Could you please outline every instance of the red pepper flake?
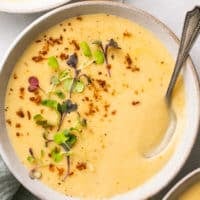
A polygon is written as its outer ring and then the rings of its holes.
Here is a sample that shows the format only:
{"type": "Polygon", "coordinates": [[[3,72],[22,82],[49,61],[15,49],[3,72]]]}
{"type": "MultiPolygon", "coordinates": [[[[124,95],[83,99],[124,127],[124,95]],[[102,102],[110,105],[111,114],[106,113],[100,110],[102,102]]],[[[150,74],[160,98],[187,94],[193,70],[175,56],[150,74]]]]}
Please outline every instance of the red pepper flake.
{"type": "Polygon", "coordinates": [[[55,167],[54,164],[49,164],[49,171],[54,172],[55,171],[55,167]]]}
{"type": "Polygon", "coordinates": [[[75,50],[80,50],[80,48],[77,42],[75,41],[77,40],[73,40],[69,43],[74,46],[75,50]]]}
{"type": "Polygon", "coordinates": [[[136,67],[132,67],[131,70],[133,72],[140,71],[140,68],[136,67]]]}
{"type": "Polygon", "coordinates": [[[81,170],[85,170],[87,167],[86,163],[84,162],[78,162],[76,166],[77,169],[81,171],[81,170]]]}
{"type": "Polygon", "coordinates": [[[37,95],[39,96],[34,97],[30,97],[29,100],[37,104],[40,104],[42,99],[41,96],[37,95]]]}
{"type": "Polygon", "coordinates": [[[31,115],[30,111],[27,111],[27,116],[29,121],[31,119],[31,115]]]}
{"type": "Polygon", "coordinates": [[[20,135],[20,133],[18,132],[16,132],[16,136],[19,137],[20,135]]]}
{"type": "Polygon", "coordinates": [[[15,73],[14,72],[13,78],[16,79],[18,78],[17,74],[15,73]]]}
{"type": "Polygon", "coordinates": [[[56,167],[57,171],[58,171],[58,175],[61,176],[64,174],[64,168],[60,168],[56,167]]]}
{"type": "Polygon", "coordinates": [[[105,104],[104,107],[105,111],[109,111],[108,110],[110,106],[109,104],[105,104]]]}
{"type": "Polygon", "coordinates": [[[123,33],[124,38],[125,37],[131,37],[132,35],[130,32],[126,31],[123,33]]]}
{"type": "Polygon", "coordinates": [[[21,126],[21,124],[20,123],[16,123],[15,127],[18,128],[22,127],[21,126]]]}
{"type": "Polygon", "coordinates": [[[132,105],[134,106],[140,104],[140,101],[132,101],[132,105]]]}
{"type": "Polygon", "coordinates": [[[32,59],[34,62],[40,62],[44,60],[44,58],[40,55],[38,56],[33,56],[32,59]]]}
{"type": "Polygon", "coordinates": [[[7,119],[6,122],[8,124],[11,126],[12,125],[12,121],[9,119],[7,119]]]}
{"type": "Polygon", "coordinates": [[[36,40],[35,43],[40,43],[42,41],[40,40],[36,40]]]}
{"type": "Polygon", "coordinates": [[[84,19],[80,16],[79,15],[76,19],[80,21],[82,21],[84,19]]]}
{"type": "Polygon", "coordinates": [[[113,115],[115,115],[117,111],[115,110],[114,110],[110,113],[113,115]]]}
{"type": "Polygon", "coordinates": [[[25,89],[26,88],[22,87],[18,90],[20,90],[20,93],[19,98],[24,99],[24,95],[25,89]]]}
{"type": "Polygon", "coordinates": [[[68,175],[68,176],[72,176],[74,173],[72,170],[68,175]]]}
{"type": "Polygon", "coordinates": [[[129,67],[132,63],[132,60],[129,54],[127,53],[125,57],[125,61],[128,65],[129,67]]]}
{"type": "Polygon", "coordinates": [[[64,54],[66,53],[61,53],[60,55],[60,59],[63,60],[67,60],[69,56],[70,55],[64,54]]]}
{"type": "Polygon", "coordinates": [[[22,110],[18,110],[16,113],[18,117],[19,116],[20,118],[24,118],[24,112],[22,110]]]}

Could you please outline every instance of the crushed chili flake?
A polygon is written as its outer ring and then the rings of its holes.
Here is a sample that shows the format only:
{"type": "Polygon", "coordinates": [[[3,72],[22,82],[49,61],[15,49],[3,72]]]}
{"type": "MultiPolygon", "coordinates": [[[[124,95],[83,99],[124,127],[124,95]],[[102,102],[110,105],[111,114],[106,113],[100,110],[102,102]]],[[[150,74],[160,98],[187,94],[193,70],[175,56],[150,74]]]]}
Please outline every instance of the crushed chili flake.
{"type": "Polygon", "coordinates": [[[28,120],[32,119],[31,118],[31,114],[29,110],[28,109],[27,114],[28,120]]]}
{"type": "Polygon", "coordinates": [[[134,106],[140,104],[140,101],[132,101],[132,105],[134,106]]]}
{"type": "Polygon", "coordinates": [[[37,95],[36,97],[30,97],[29,100],[37,104],[40,104],[42,99],[41,96],[37,95]]]}
{"type": "Polygon", "coordinates": [[[80,170],[84,170],[88,167],[87,166],[85,162],[78,162],[76,166],[77,169],[80,170]]]}
{"type": "Polygon", "coordinates": [[[20,135],[20,133],[18,132],[16,132],[16,136],[19,137],[20,135]]]}
{"type": "Polygon", "coordinates": [[[60,55],[60,59],[63,60],[67,60],[69,56],[70,55],[64,54],[66,53],[61,53],[60,55]]]}
{"type": "Polygon", "coordinates": [[[6,122],[8,124],[11,126],[12,124],[11,120],[9,119],[7,119],[6,122]]]}
{"type": "Polygon", "coordinates": [[[62,44],[63,42],[63,37],[61,34],[60,37],[56,38],[50,37],[47,39],[47,43],[51,46],[53,46],[57,44],[58,45],[62,44]]]}
{"type": "Polygon", "coordinates": [[[55,165],[53,164],[49,164],[49,171],[54,172],[55,170],[55,165]]]}
{"type": "Polygon", "coordinates": [[[115,110],[114,110],[110,113],[113,115],[115,115],[117,111],[115,110]]]}
{"type": "Polygon", "coordinates": [[[61,176],[63,175],[65,170],[63,169],[65,168],[60,168],[56,167],[57,171],[58,171],[58,175],[61,176]]]}
{"type": "Polygon", "coordinates": [[[19,98],[24,99],[24,95],[25,89],[26,88],[22,87],[18,90],[20,90],[20,93],[19,98]]]}
{"type": "Polygon", "coordinates": [[[35,43],[40,43],[42,41],[40,40],[36,40],[35,43]]]}
{"type": "Polygon", "coordinates": [[[14,73],[13,78],[16,79],[18,78],[16,73],[14,73]]]}
{"type": "Polygon", "coordinates": [[[44,60],[44,58],[40,55],[38,56],[33,56],[32,59],[34,62],[40,62],[44,60]]]}
{"type": "Polygon", "coordinates": [[[77,40],[73,40],[69,43],[74,46],[75,50],[80,50],[80,47],[76,41],[77,40]]]}
{"type": "Polygon", "coordinates": [[[68,175],[71,176],[75,173],[71,171],[68,175]]]}
{"type": "Polygon", "coordinates": [[[19,118],[24,118],[24,112],[21,110],[17,110],[19,111],[16,111],[17,116],[21,117],[19,118]]]}
{"type": "Polygon", "coordinates": [[[109,111],[108,110],[110,106],[109,104],[105,104],[104,107],[105,111],[109,111]]]}
{"type": "Polygon", "coordinates": [[[80,21],[82,21],[84,19],[80,16],[79,15],[76,19],[80,21]]]}
{"type": "Polygon", "coordinates": [[[126,31],[123,33],[124,38],[125,37],[131,37],[132,35],[130,32],[126,31]]]}
{"type": "Polygon", "coordinates": [[[125,61],[128,65],[129,67],[132,63],[132,60],[129,54],[127,53],[125,57],[125,61]]]}
{"type": "Polygon", "coordinates": [[[106,81],[104,80],[98,79],[96,80],[100,87],[101,86],[103,88],[105,88],[106,84],[106,81]]]}
{"type": "Polygon", "coordinates": [[[21,126],[21,124],[20,123],[16,123],[15,127],[18,128],[22,127],[21,126]]]}

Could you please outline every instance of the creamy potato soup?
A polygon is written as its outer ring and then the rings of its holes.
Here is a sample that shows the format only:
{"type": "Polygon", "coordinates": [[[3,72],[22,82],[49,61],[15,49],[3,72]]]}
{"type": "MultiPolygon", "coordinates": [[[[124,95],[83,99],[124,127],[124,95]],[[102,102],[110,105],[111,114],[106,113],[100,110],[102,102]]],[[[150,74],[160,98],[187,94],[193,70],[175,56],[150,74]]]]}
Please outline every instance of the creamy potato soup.
{"type": "Polygon", "coordinates": [[[164,99],[165,92],[174,66],[174,62],[171,55],[161,42],[150,32],[137,24],[125,19],[115,16],[103,14],[95,14],[75,17],[67,20],[51,28],[37,37],[30,45],[16,64],[10,79],[7,90],[5,114],[8,132],[13,146],[20,160],[28,169],[30,178],[39,179],[50,187],[64,194],[77,197],[92,199],[106,198],[132,190],[144,183],[159,171],[169,159],[181,134],[184,122],[184,89],[182,79],[178,82],[173,99],[173,105],[178,119],[175,136],[168,148],[157,157],[150,159],[145,158],[143,154],[157,145],[164,135],[169,122],[168,112],[164,99]]]}
{"type": "Polygon", "coordinates": [[[194,184],[186,190],[179,198],[179,200],[199,200],[200,198],[200,182],[194,184]]]}

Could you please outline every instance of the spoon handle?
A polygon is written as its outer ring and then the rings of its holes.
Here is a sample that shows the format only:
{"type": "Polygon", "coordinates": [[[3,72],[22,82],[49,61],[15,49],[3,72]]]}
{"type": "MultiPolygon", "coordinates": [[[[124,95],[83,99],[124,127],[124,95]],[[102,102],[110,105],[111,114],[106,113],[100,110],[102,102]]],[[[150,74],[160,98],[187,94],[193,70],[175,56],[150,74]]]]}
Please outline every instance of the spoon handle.
{"type": "Polygon", "coordinates": [[[179,73],[189,54],[189,52],[193,45],[199,33],[200,29],[200,7],[198,6],[197,5],[194,9],[188,12],[187,13],[185,19],[182,35],[180,45],[176,62],[174,70],[166,93],[166,100],[170,103],[171,98],[173,90],[174,87],[178,77],[179,73]]]}

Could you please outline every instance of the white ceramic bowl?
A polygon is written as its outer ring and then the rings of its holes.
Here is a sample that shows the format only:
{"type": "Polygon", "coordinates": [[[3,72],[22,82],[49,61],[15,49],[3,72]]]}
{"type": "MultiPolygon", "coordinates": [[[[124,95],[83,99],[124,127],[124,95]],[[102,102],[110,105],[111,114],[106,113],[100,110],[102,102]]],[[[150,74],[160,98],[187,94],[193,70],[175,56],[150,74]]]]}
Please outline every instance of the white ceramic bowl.
{"type": "Polygon", "coordinates": [[[69,2],[72,0],[0,0],[0,11],[2,11],[12,13],[33,13],[40,12],[52,9],[59,6],[69,2]]]}
{"type": "Polygon", "coordinates": [[[200,181],[200,168],[197,169],[191,172],[178,182],[166,195],[163,199],[164,200],[177,200],[181,194],[185,191],[187,191],[188,188],[194,184],[200,181]]]}
{"type": "MultiPolygon", "coordinates": [[[[150,15],[145,12],[130,6],[112,2],[95,1],[93,2],[85,2],[67,5],[54,10],[46,14],[35,21],[24,30],[13,43],[7,53],[3,62],[2,70],[0,74],[0,89],[1,93],[0,98],[0,152],[9,169],[22,184],[35,195],[41,199],[46,200],[66,200],[66,196],[58,193],[49,188],[40,182],[31,180],[28,176],[28,172],[24,166],[19,161],[11,145],[7,134],[4,113],[5,93],[10,74],[17,60],[30,43],[38,34],[52,26],[68,18],[83,14],[102,13],[102,12],[120,16],[136,22],[154,33],[166,46],[174,57],[176,57],[178,49],[178,40],[174,34],[162,23],[150,15]]],[[[165,187],[175,176],[184,164],[193,146],[198,130],[200,115],[200,103],[199,84],[197,74],[190,58],[187,61],[183,74],[186,92],[186,103],[185,107],[186,111],[186,121],[185,128],[182,134],[182,138],[169,162],[155,175],[138,188],[127,193],[118,195],[113,197],[112,200],[136,200],[147,199],[165,187]]],[[[67,197],[68,200],[73,200],[76,198],[67,197]]]]}

